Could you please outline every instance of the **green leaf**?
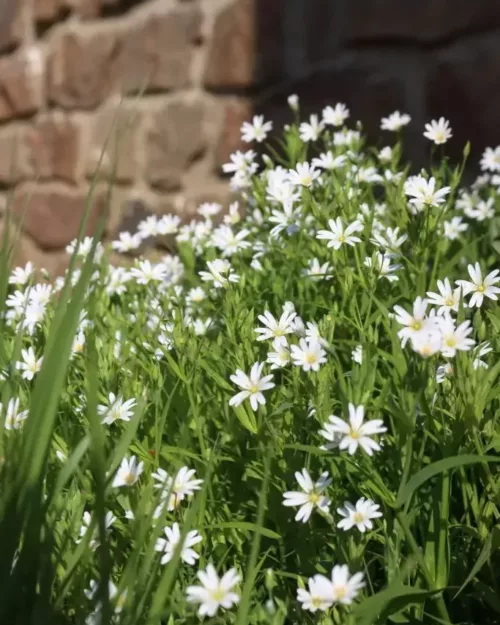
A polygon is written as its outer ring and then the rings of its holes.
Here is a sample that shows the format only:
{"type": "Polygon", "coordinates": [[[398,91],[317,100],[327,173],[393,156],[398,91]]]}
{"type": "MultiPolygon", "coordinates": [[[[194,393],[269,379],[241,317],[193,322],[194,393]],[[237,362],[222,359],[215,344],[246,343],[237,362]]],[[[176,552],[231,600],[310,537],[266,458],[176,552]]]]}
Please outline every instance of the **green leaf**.
{"type": "Polygon", "coordinates": [[[221,529],[235,529],[245,531],[250,531],[257,532],[266,537],[278,540],[282,537],[277,533],[264,527],[256,525],[255,523],[240,521],[233,522],[224,522],[207,525],[206,529],[220,528],[221,529]]]}
{"type": "Polygon", "coordinates": [[[486,456],[467,454],[469,455],[454,456],[440,460],[424,468],[411,478],[399,492],[396,502],[396,507],[400,507],[404,505],[415,491],[427,481],[443,472],[459,467],[479,463],[500,462],[500,456],[486,456]]]}

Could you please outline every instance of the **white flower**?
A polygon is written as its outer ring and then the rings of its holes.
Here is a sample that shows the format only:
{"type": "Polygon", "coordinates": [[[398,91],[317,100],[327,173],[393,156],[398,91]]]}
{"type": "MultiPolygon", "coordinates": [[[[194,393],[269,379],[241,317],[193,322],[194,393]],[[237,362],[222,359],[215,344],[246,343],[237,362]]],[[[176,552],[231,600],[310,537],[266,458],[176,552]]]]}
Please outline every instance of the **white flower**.
{"type": "Polygon", "coordinates": [[[271,370],[283,367],[290,363],[290,353],[287,343],[283,344],[280,339],[276,338],[272,343],[274,351],[268,353],[266,362],[271,363],[271,370]]]}
{"type": "Polygon", "coordinates": [[[484,152],[480,163],[482,171],[500,172],[500,145],[494,148],[487,147],[484,152]]]}
{"type": "Polygon", "coordinates": [[[399,252],[399,248],[408,238],[406,234],[399,235],[399,226],[393,229],[389,227],[380,232],[377,231],[373,233],[372,241],[380,246],[389,250],[392,252],[399,252]]]}
{"type": "Polygon", "coordinates": [[[119,236],[118,240],[112,241],[111,245],[113,249],[121,253],[125,253],[136,249],[141,246],[142,240],[141,236],[138,232],[132,235],[128,232],[122,232],[117,236],[119,236]]]}
{"type": "MultiPolygon", "coordinates": [[[[176,521],[171,527],[166,527],[164,531],[166,538],[158,538],[155,545],[155,550],[163,553],[161,560],[161,564],[166,564],[171,560],[181,539],[181,533],[179,525],[176,521]]],[[[197,530],[190,530],[186,535],[183,542],[180,554],[180,558],[186,563],[190,565],[194,565],[199,557],[198,553],[191,548],[203,540],[197,530]]]]}
{"type": "Polygon", "coordinates": [[[403,127],[410,123],[411,117],[407,114],[402,114],[398,111],[395,112],[381,120],[381,129],[391,131],[399,131],[403,127]]]}
{"type": "MultiPolygon", "coordinates": [[[[91,524],[91,515],[87,510],[83,514],[82,524],[79,531],[79,538],[75,542],[79,544],[87,533],[91,524]]],[[[89,542],[89,548],[94,551],[100,545],[98,528],[96,524],[93,530],[92,536],[89,542]]],[[[108,511],[105,516],[104,525],[107,534],[116,520],[116,518],[112,512],[108,511]]]]}
{"type": "Polygon", "coordinates": [[[36,373],[39,373],[43,359],[43,356],[37,359],[33,348],[29,347],[28,349],[22,349],[21,352],[22,361],[16,362],[16,368],[23,371],[22,378],[29,380],[33,379],[36,373]]]}
{"type": "Polygon", "coordinates": [[[288,96],[287,101],[289,106],[293,111],[297,111],[299,106],[299,99],[298,95],[294,94],[292,94],[288,96]]]}
{"type": "Polygon", "coordinates": [[[74,354],[82,353],[85,343],[86,338],[84,333],[83,331],[79,331],[77,335],[73,341],[71,350],[73,355],[74,354]]]}
{"type": "Polygon", "coordinates": [[[302,214],[300,207],[294,208],[292,204],[286,203],[283,207],[283,211],[273,209],[269,221],[276,224],[271,230],[270,233],[271,237],[275,238],[285,230],[289,236],[299,231],[299,227],[298,222],[302,214]]]}
{"type": "Polygon", "coordinates": [[[206,334],[208,330],[213,324],[213,320],[210,316],[205,319],[198,318],[193,320],[192,325],[196,336],[202,336],[206,334]]]}
{"type": "Polygon", "coordinates": [[[161,217],[158,221],[157,228],[160,235],[164,235],[177,234],[181,220],[179,216],[171,214],[166,214],[161,217]]]}
{"type": "Polygon", "coordinates": [[[378,155],[379,159],[382,163],[387,163],[391,161],[393,156],[393,149],[389,146],[385,146],[380,150],[378,155]]]}
{"type": "Polygon", "coordinates": [[[482,360],[482,357],[489,353],[493,351],[491,347],[490,342],[483,342],[476,347],[474,351],[474,355],[475,357],[473,361],[473,368],[476,370],[480,368],[488,369],[488,364],[482,360]]]}
{"type": "Polygon", "coordinates": [[[472,216],[475,220],[480,222],[484,221],[488,219],[492,219],[495,215],[494,204],[494,198],[490,198],[486,201],[482,200],[478,202],[472,216]]]}
{"type": "Polygon", "coordinates": [[[392,273],[399,269],[401,265],[391,265],[391,256],[385,253],[381,253],[377,251],[374,255],[374,259],[371,257],[366,257],[364,261],[365,266],[372,268],[379,279],[383,277],[390,281],[396,281],[400,278],[392,273]]]}
{"type": "Polygon", "coordinates": [[[239,212],[239,205],[238,200],[230,204],[228,212],[223,218],[224,223],[228,225],[235,225],[241,221],[241,216],[239,212]]]}
{"type": "Polygon", "coordinates": [[[288,179],[294,186],[302,186],[307,188],[311,187],[314,181],[319,178],[320,172],[314,168],[314,165],[311,166],[307,161],[302,163],[298,163],[295,170],[289,170],[288,179]]]}
{"type": "MultiPolygon", "coordinates": [[[[361,136],[359,131],[349,130],[344,128],[342,131],[334,133],[333,140],[335,146],[351,146],[355,143],[359,141],[361,136]]],[[[348,155],[352,158],[353,156],[352,154],[348,155]]]]}
{"type": "Polygon", "coordinates": [[[311,370],[317,372],[322,364],[326,363],[326,353],[322,347],[320,341],[314,338],[303,339],[303,338],[299,340],[299,346],[295,345],[291,345],[291,356],[294,366],[300,366],[305,371],[311,370]]]}
{"type": "Polygon", "coordinates": [[[443,144],[447,142],[452,136],[452,131],[448,121],[443,116],[437,121],[433,120],[425,125],[425,131],[422,135],[427,138],[433,142],[437,145],[443,144]]]}
{"type": "Polygon", "coordinates": [[[230,155],[230,162],[223,165],[222,168],[224,173],[238,173],[242,175],[251,174],[255,172],[256,165],[253,161],[255,160],[256,154],[252,149],[245,152],[237,151],[230,155]]]}
{"type": "Polygon", "coordinates": [[[187,602],[199,604],[198,615],[213,617],[221,607],[225,609],[229,609],[240,601],[240,596],[234,591],[234,587],[242,580],[234,568],[229,569],[220,579],[212,563],[207,565],[207,569],[199,571],[197,575],[201,583],[201,586],[187,586],[187,602]]]}
{"type": "Polygon", "coordinates": [[[312,163],[313,167],[318,167],[325,170],[330,171],[343,167],[346,163],[346,156],[344,155],[334,156],[330,150],[325,153],[321,153],[319,157],[313,158],[312,163]]]}
{"type": "Polygon", "coordinates": [[[317,590],[321,596],[333,603],[340,603],[346,605],[350,605],[358,595],[360,590],[364,587],[363,577],[363,573],[359,572],[351,576],[347,565],[337,565],[333,567],[330,579],[322,575],[318,575],[314,576],[317,590]]]}
{"type": "Polygon", "coordinates": [[[350,114],[349,108],[348,110],[344,103],[337,103],[334,107],[328,106],[323,109],[322,116],[324,124],[329,125],[336,126],[334,127],[342,126],[348,118],[350,114]]]}
{"type": "Polygon", "coordinates": [[[9,277],[9,284],[21,285],[25,285],[30,279],[34,273],[35,270],[32,262],[28,262],[24,267],[17,267],[14,269],[9,277]]]}
{"type": "Polygon", "coordinates": [[[222,205],[218,203],[205,202],[198,207],[197,212],[202,217],[207,220],[216,215],[222,210],[222,205]]]}
{"type": "Polygon", "coordinates": [[[255,115],[251,123],[247,122],[243,122],[241,128],[242,140],[245,142],[251,142],[256,141],[260,143],[266,139],[273,126],[271,121],[264,122],[264,115],[255,115]]]}
{"type": "Polygon", "coordinates": [[[167,276],[166,267],[161,263],[153,264],[148,260],[143,260],[138,262],[138,267],[133,267],[130,271],[130,275],[136,279],[137,283],[145,285],[151,282],[163,282],[167,276]]]}
{"type": "Polygon", "coordinates": [[[434,328],[435,319],[426,317],[426,312],[428,301],[418,296],[413,305],[413,314],[408,313],[400,305],[394,306],[395,320],[404,327],[398,331],[398,336],[401,340],[403,348],[408,340],[412,339],[419,334],[426,334],[434,328]]]}
{"type": "Polygon", "coordinates": [[[299,132],[301,140],[307,143],[307,142],[316,141],[319,137],[324,126],[322,121],[319,121],[318,115],[314,114],[310,116],[309,122],[302,122],[299,128],[299,132]]]}
{"type": "MultiPolygon", "coordinates": [[[[5,419],[4,426],[6,430],[20,429],[24,420],[28,417],[28,410],[20,411],[19,406],[20,401],[19,398],[11,398],[8,402],[7,406],[5,419]]],[[[3,406],[4,405],[0,404],[0,415],[3,411],[3,406]]]]}
{"type": "Polygon", "coordinates": [[[258,334],[257,340],[261,341],[270,339],[275,340],[275,339],[283,345],[287,345],[286,335],[294,332],[292,323],[296,315],[296,312],[284,311],[278,321],[268,310],[263,315],[259,315],[258,318],[264,326],[255,329],[256,334],[258,334]]]}
{"type": "Polygon", "coordinates": [[[474,346],[475,342],[473,339],[467,338],[471,333],[470,321],[465,321],[455,328],[455,321],[450,317],[439,317],[439,327],[441,334],[441,340],[442,342],[441,351],[444,357],[454,357],[457,351],[468,351],[474,346]]]}
{"type": "Polygon", "coordinates": [[[112,487],[130,486],[134,485],[138,480],[143,471],[144,467],[143,461],[138,463],[135,454],[130,459],[124,458],[121,463],[119,468],[113,480],[112,487]]]}
{"type": "Polygon", "coordinates": [[[201,302],[207,298],[206,293],[202,287],[195,287],[190,289],[185,299],[192,304],[197,304],[201,302]]]}
{"type": "Polygon", "coordinates": [[[239,233],[235,233],[230,226],[224,224],[215,229],[212,235],[212,244],[220,250],[225,257],[232,255],[243,249],[249,248],[252,244],[244,239],[250,234],[250,231],[246,229],[242,229],[239,233]]]}
{"type": "Polygon", "coordinates": [[[160,234],[158,224],[158,217],[155,215],[149,215],[145,220],[141,221],[138,225],[138,234],[141,239],[146,239],[150,237],[158,236],[160,234]]]}
{"type": "Polygon", "coordinates": [[[315,507],[324,513],[328,513],[330,503],[330,499],[323,494],[332,481],[327,472],[323,472],[318,480],[314,483],[311,478],[309,472],[305,468],[300,472],[296,472],[295,476],[303,492],[297,491],[288,491],[283,494],[284,499],[283,506],[293,507],[300,506],[295,518],[298,521],[307,522],[310,517],[312,512],[315,507]]]}
{"type": "Polygon", "coordinates": [[[316,238],[320,240],[327,240],[328,242],[327,247],[332,247],[337,251],[344,244],[353,246],[357,243],[362,242],[360,238],[354,235],[355,232],[359,232],[363,230],[363,224],[358,220],[356,220],[344,229],[341,217],[337,217],[337,220],[329,219],[328,222],[330,230],[321,230],[317,232],[316,238]]]}
{"type": "Polygon", "coordinates": [[[333,604],[333,600],[329,597],[323,596],[321,593],[324,587],[321,583],[316,581],[314,577],[308,580],[308,585],[309,591],[301,588],[297,588],[297,599],[302,605],[300,606],[304,609],[314,613],[319,610],[324,611],[331,607],[333,604]]]}
{"type": "Polygon", "coordinates": [[[252,410],[256,411],[259,404],[264,405],[266,401],[262,391],[268,390],[274,387],[273,378],[273,374],[262,376],[262,371],[265,363],[256,362],[252,367],[249,375],[238,369],[235,374],[230,376],[231,381],[243,390],[232,397],[229,403],[230,406],[239,406],[247,397],[250,401],[252,410]]]}
{"type": "Polygon", "coordinates": [[[457,313],[460,301],[461,290],[460,286],[453,290],[450,281],[446,277],[444,281],[438,280],[437,283],[439,294],[434,292],[426,292],[429,299],[429,303],[434,306],[439,306],[437,313],[439,315],[449,314],[452,311],[457,313]]]}
{"type": "MultiPolygon", "coordinates": [[[[161,490],[161,496],[163,500],[168,497],[167,507],[169,511],[176,509],[180,503],[186,498],[193,496],[194,493],[201,488],[203,480],[195,478],[196,471],[185,466],[176,473],[174,479],[163,469],[159,467],[156,472],[152,473],[152,477],[155,481],[155,488],[161,490]]],[[[159,511],[163,508],[162,504],[159,511]]]]}
{"type": "Polygon", "coordinates": [[[414,334],[411,338],[411,348],[421,356],[425,358],[431,357],[441,351],[442,341],[442,337],[438,325],[436,325],[423,332],[414,334]]]}
{"type": "Polygon", "coordinates": [[[361,497],[354,505],[349,502],[345,502],[343,508],[338,508],[337,511],[343,518],[337,525],[337,527],[347,531],[356,526],[360,532],[364,533],[367,529],[371,530],[373,526],[371,519],[383,516],[379,510],[380,506],[374,503],[372,500],[361,497]]]}
{"type": "Polygon", "coordinates": [[[443,225],[444,225],[444,235],[447,239],[452,240],[456,240],[460,235],[460,233],[466,231],[468,228],[468,224],[464,223],[461,217],[456,216],[451,219],[451,221],[445,221],[443,225]]]}
{"type": "Polygon", "coordinates": [[[437,367],[436,374],[436,381],[440,384],[444,382],[446,378],[450,377],[454,374],[454,370],[453,366],[450,361],[444,364],[437,367]]]}
{"type": "Polygon", "coordinates": [[[480,264],[476,261],[475,265],[469,264],[468,271],[471,281],[463,280],[457,280],[456,284],[460,286],[464,295],[473,294],[469,301],[468,306],[472,308],[473,306],[481,307],[485,296],[493,300],[498,300],[497,293],[500,293],[500,288],[494,285],[500,282],[498,275],[500,270],[495,270],[487,274],[483,280],[480,264]]]}
{"type": "Polygon", "coordinates": [[[136,405],[136,401],[134,398],[124,401],[121,395],[117,396],[112,392],[108,394],[109,405],[99,404],[97,408],[99,416],[103,417],[101,423],[108,425],[116,422],[117,420],[130,421],[130,417],[133,416],[133,409],[136,405]]]}
{"type": "Polygon", "coordinates": [[[446,195],[451,191],[450,187],[444,187],[436,191],[436,179],[432,176],[428,181],[422,176],[412,176],[406,180],[404,188],[405,194],[411,197],[410,202],[414,207],[416,211],[422,211],[425,206],[438,206],[445,202],[446,195]]]}
{"type": "Polygon", "coordinates": [[[313,258],[308,261],[308,265],[307,269],[302,269],[302,275],[309,277],[314,281],[318,281],[324,279],[328,280],[331,278],[330,269],[330,262],[325,262],[322,266],[317,258],[313,258]]]}
{"type": "Polygon", "coordinates": [[[359,364],[362,364],[363,360],[363,352],[362,345],[357,345],[352,351],[352,353],[351,353],[353,361],[359,364]]]}
{"type": "Polygon", "coordinates": [[[350,455],[355,454],[359,446],[370,456],[376,451],[380,450],[380,445],[370,437],[387,431],[382,421],[378,419],[370,420],[364,423],[364,405],[356,406],[351,403],[348,406],[349,412],[349,423],[334,415],[329,416],[329,423],[324,424],[324,429],[320,431],[320,435],[337,445],[339,435],[343,435],[338,445],[340,450],[347,449],[350,455]]]}
{"type": "Polygon", "coordinates": [[[200,271],[199,274],[203,281],[213,282],[214,288],[222,288],[228,286],[229,283],[235,283],[239,282],[239,275],[233,272],[233,270],[228,260],[224,259],[214,259],[216,260],[206,262],[208,271],[200,271]]]}

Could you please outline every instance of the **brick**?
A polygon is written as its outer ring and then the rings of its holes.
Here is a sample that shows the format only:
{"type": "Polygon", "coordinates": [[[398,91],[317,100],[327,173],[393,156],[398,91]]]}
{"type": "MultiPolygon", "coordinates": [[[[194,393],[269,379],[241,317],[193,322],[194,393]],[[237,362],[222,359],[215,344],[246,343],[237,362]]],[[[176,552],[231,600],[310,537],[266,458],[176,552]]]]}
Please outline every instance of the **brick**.
{"type": "Polygon", "coordinates": [[[120,102],[116,105],[107,105],[94,119],[86,167],[88,176],[96,175],[106,177],[113,174],[117,182],[131,182],[136,178],[140,171],[142,163],[141,159],[142,155],[141,145],[142,115],[134,106],[120,102]],[[107,148],[102,156],[103,147],[107,148]]]}
{"type": "Polygon", "coordinates": [[[190,67],[193,54],[193,46],[200,40],[202,19],[200,10],[195,6],[166,9],[150,14],[139,23],[132,23],[125,37],[121,60],[121,85],[124,92],[129,93],[170,89],[184,87],[190,84],[190,67]]]}
{"type": "Polygon", "coordinates": [[[204,134],[204,119],[205,108],[203,102],[199,100],[187,100],[179,98],[168,103],[153,116],[147,139],[147,158],[146,175],[152,186],[163,191],[172,191],[180,188],[182,174],[194,160],[202,154],[206,146],[206,138],[204,134]]]}
{"type": "MultiPolygon", "coordinates": [[[[417,2],[403,2],[399,0],[348,0],[343,31],[345,39],[356,40],[381,40],[389,38],[419,41],[427,43],[436,42],[463,33],[498,27],[500,23],[500,3],[496,0],[421,0],[417,2]]],[[[330,0],[320,0],[325,3],[330,0]]]]}
{"type": "Polygon", "coordinates": [[[284,43],[284,18],[287,0],[275,0],[271,3],[267,0],[234,0],[231,4],[220,12],[216,19],[206,67],[204,81],[207,88],[214,89],[243,88],[282,78],[283,67],[282,58],[284,43]]]}
{"type": "Polygon", "coordinates": [[[21,26],[20,21],[20,4],[19,0],[2,0],[0,7],[0,12],[1,16],[0,23],[0,52],[3,52],[19,43],[21,26]]]}
{"type": "Polygon", "coordinates": [[[249,145],[242,143],[240,129],[243,122],[252,119],[253,105],[248,99],[236,99],[227,103],[224,108],[224,120],[222,126],[222,130],[219,137],[216,148],[215,161],[216,167],[219,171],[223,164],[229,161],[230,154],[240,149],[247,149],[249,145]]]}
{"type": "Polygon", "coordinates": [[[111,26],[103,30],[66,31],[58,33],[52,42],[52,51],[49,64],[49,97],[52,102],[66,108],[94,108],[102,102],[112,93],[118,91],[118,75],[119,57],[121,49],[121,34],[119,30],[111,26]]]}
{"type": "MultiPolygon", "coordinates": [[[[87,197],[85,191],[72,189],[60,184],[36,185],[29,183],[16,189],[13,205],[13,214],[17,217],[23,216],[22,227],[24,232],[32,238],[40,248],[47,250],[61,249],[77,236],[85,210],[87,197]]],[[[93,198],[86,229],[86,234],[92,234],[105,211],[106,201],[104,194],[99,194],[93,198]]]]}
{"type": "Polygon", "coordinates": [[[58,179],[75,184],[81,176],[82,170],[81,158],[83,137],[83,128],[76,120],[61,112],[56,112],[39,118],[35,125],[27,130],[24,137],[25,147],[26,168],[30,177],[41,179],[58,179]]]}
{"type": "Polygon", "coordinates": [[[453,130],[453,137],[446,146],[446,152],[456,158],[460,158],[465,142],[471,141],[472,150],[470,159],[474,160],[478,158],[486,145],[500,145],[500,127],[498,123],[498,112],[500,108],[500,37],[494,33],[474,40],[452,45],[435,53],[430,63],[431,71],[429,75],[427,87],[427,111],[429,119],[444,116],[449,119],[453,130]]]}
{"type": "Polygon", "coordinates": [[[25,116],[35,113],[44,104],[44,95],[43,88],[44,72],[42,52],[36,47],[32,47],[4,58],[0,59],[0,121],[10,120],[15,117],[25,116]]]}

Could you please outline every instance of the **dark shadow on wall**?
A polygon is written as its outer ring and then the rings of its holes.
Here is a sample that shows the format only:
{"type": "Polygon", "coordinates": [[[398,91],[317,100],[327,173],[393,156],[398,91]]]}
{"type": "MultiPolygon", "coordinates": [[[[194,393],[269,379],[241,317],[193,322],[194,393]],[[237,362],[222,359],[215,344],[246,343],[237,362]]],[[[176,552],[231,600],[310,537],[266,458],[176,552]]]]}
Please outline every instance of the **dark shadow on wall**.
{"type": "Polygon", "coordinates": [[[286,100],[289,94],[296,93],[300,97],[302,118],[321,111],[325,105],[343,101],[351,111],[351,126],[360,120],[371,141],[378,145],[390,144],[395,139],[380,129],[380,118],[396,110],[409,113],[413,122],[405,131],[406,156],[417,166],[428,164],[429,143],[422,135],[426,122],[443,116],[450,120],[454,135],[446,147],[446,153],[458,161],[468,140],[473,145],[469,163],[475,168],[485,146],[500,144],[500,0],[422,0],[417,3],[404,0],[272,0],[253,0],[256,32],[255,87],[255,110],[274,121],[278,128],[292,119],[286,100]]]}

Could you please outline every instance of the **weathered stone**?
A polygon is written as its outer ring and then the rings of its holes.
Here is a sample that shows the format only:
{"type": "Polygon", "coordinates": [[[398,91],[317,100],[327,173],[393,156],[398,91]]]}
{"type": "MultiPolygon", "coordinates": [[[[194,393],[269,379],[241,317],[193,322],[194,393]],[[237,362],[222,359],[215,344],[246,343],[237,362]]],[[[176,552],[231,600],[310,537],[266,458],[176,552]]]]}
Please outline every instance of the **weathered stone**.
{"type": "Polygon", "coordinates": [[[25,134],[22,128],[15,126],[8,126],[0,129],[0,184],[5,185],[9,185],[14,183],[22,177],[23,149],[23,138],[25,134]]]}
{"type": "Polygon", "coordinates": [[[117,182],[129,182],[135,180],[140,171],[142,152],[140,147],[142,124],[142,114],[131,105],[119,102],[115,105],[110,105],[100,112],[95,119],[92,131],[87,162],[87,172],[90,177],[96,174],[105,178],[112,174],[117,182]]]}
{"type": "Polygon", "coordinates": [[[459,158],[466,142],[470,141],[472,146],[471,159],[476,160],[487,145],[500,145],[500,126],[499,122],[500,100],[500,37],[495,33],[472,42],[457,43],[437,52],[434,56],[427,86],[427,109],[429,120],[443,115],[450,120],[453,131],[453,137],[447,145],[447,152],[459,158]]]}
{"type": "Polygon", "coordinates": [[[220,170],[223,164],[229,161],[230,154],[239,149],[243,149],[248,146],[242,142],[240,129],[243,122],[251,119],[253,110],[253,104],[247,99],[234,99],[226,104],[224,108],[224,120],[222,126],[222,130],[216,148],[215,162],[217,170],[220,170]]]}
{"type": "MultiPolygon", "coordinates": [[[[87,196],[84,191],[70,189],[62,184],[34,185],[29,183],[16,189],[13,206],[13,214],[18,217],[23,216],[22,229],[43,249],[61,249],[77,236],[82,219],[85,213],[87,196]]],[[[93,197],[87,221],[86,234],[93,234],[100,218],[104,215],[106,203],[104,194],[93,197]]]]}
{"type": "Polygon", "coordinates": [[[19,43],[20,35],[20,5],[19,0],[2,0],[0,7],[0,52],[3,52],[19,43]]]}
{"type": "Polygon", "coordinates": [[[124,92],[129,93],[156,90],[163,90],[183,87],[190,84],[190,68],[194,44],[201,38],[201,13],[198,7],[164,9],[151,14],[140,23],[133,23],[126,34],[120,63],[121,71],[121,85],[124,92]]]}
{"type": "Polygon", "coordinates": [[[276,0],[272,2],[265,0],[234,0],[234,2],[220,12],[216,20],[206,68],[204,81],[206,86],[212,89],[243,88],[280,78],[282,73],[284,17],[286,6],[286,0],[276,0]]]}
{"type": "Polygon", "coordinates": [[[57,34],[52,43],[52,50],[49,67],[49,97],[51,101],[65,108],[94,108],[107,98],[112,92],[117,91],[118,73],[118,61],[121,48],[121,36],[119,31],[111,26],[105,30],[65,31],[57,34]]]}
{"type": "Polygon", "coordinates": [[[73,183],[76,183],[81,176],[81,158],[83,134],[83,128],[76,120],[62,113],[58,112],[40,118],[25,134],[26,167],[30,176],[41,179],[58,179],[73,183]]]}
{"type": "MultiPolygon", "coordinates": [[[[392,38],[399,40],[410,40],[426,42],[434,42],[465,32],[476,32],[482,28],[492,28],[500,26],[500,3],[496,0],[421,0],[417,2],[403,2],[399,0],[349,0],[345,4],[346,15],[343,32],[346,39],[355,40],[382,40],[392,38]]],[[[330,0],[321,0],[326,3],[330,0]]]]}
{"type": "Polygon", "coordinates": [[[181,185],[181,175],[191,162],[201,155],[206,146],[206,140],[203,130],[204,104],[200,101],[178,99],[167,104],[153,116],[151,127],[148,134],[146,175],[153,187],[166,191],[178,189],[181,185]]]}
{"type": "MultiPolygon", "coordinates": [[[[30,261],[39,269],[44,268],[48,271],[51,277],[55,277],[63,273],[67,265],[68,255],[64,252],[59,252],[45,253],[37,247],[35,243],[25,234],[19,231],[16,227],[11,224],[8,234],[8,244],[11,250],[10,263],[11,267],[24,266],[30,261]]],[[[0,241],[3,241],[5,225],[0,221],[0,241]]]]}
{"type": "Polygon", "coordinates": [[[44,72],[42,52],[36,47],[32,47],[0,60],[0,121],[8,120],[15,117],[24,116],[34,113],[43,105],[43,84],[44,72]]]}

